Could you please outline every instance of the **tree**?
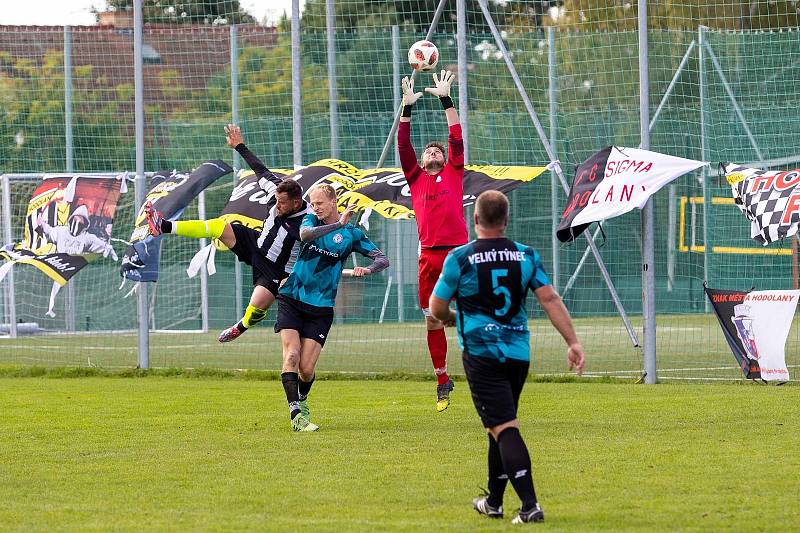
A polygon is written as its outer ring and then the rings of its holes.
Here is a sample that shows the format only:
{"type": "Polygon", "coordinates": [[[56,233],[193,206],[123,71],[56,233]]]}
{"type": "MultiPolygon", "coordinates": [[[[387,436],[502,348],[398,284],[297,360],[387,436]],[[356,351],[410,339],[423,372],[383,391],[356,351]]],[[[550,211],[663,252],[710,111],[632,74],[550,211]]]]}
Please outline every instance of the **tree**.
{"type": "MultiPolygon", "coordinates": [[[[256,23],[256,19],[242,8],[239,0],[143,0],[143,17],[145,23],[186,24],[213,24],[217,25],[251,23],[256,23]]],[[[107,0],[108,8],[115,10],[133,10],[133,0],[107,0]]]]}
{"type": "MultiPolygon", "coordinates": [[[[4,72],[0,77],[0,99],[3,125],[0,129],[0,157],[6,163],[5,172],[55,172],[65,170],[65,138],[63,52],[49,49],[40,62],[25,58],[15,58],[8,54],[0,54],[0,66],[4,72]]],[[[115,86],[107,79],[95,75],[91,66],[79,66],[73,70],[73,110],[74,156],[76,171],[100,171],[131,168],[133,146],[130,129],[124,117],[131,116],[133,97],[132,86],[125,83],[115,86]]]]}
{"type": "MultiPolygon", "coordinates": [[[[238,58],[240,115],[262,115],[266,109],[269,115],[285,117],[292,115],[292,68],[290,35],[280,34],[274,47],[267,49],[255,46],[242,47],[238,58]]],[[[324,68],[318,64],[308,63],[302,66],[303,114],[325,113],[328,108],[327,81],[324,68]]],[[[215,76],[209,81],[207,89],[207,101],[215,103],[210,112],[230,113],[230,69],[215,76]]]]}
{"type": "MultiPolygon", "coordinates": [[[[799,12],[800,0],[730,0],[698,3],[694,0],[663,0],[648,8],[648,23],[651,28],[664,29],[683,29],[695,31],[700,24],[715,29],[735,30],[758,29],[765,30],[797,27],[800,22],[799,12]]],[[[612,2],[605,0],[564,0],[557,17],[545,19],[545,24],[582,31],[615,31],[636,30],[638,10],[636,0],[612,2]]]]}
{"type": "MultiPolygon", "coordinates": [[[[425,33],[429,28],[439,0],[399,0],[393,1],[351,0],[347,2],[334,2],[336,31],[350,32],[370,30],[375,31],[384,31],[393,25],[399,25],[404,32],[425,33]]],[[[494,21],[499,27],[503,27],[510,19],[518,18],[527,20],[529,24],[539,26],[543,17],[551,7],[560,5],[564,0],[537,0],[526,2],[489,2],[489,9],[494,21]]],[[[307,0],[301,24],[306,31],[325,31],[326,0],[307,0]]],[[[478,0],[466,0],[467,25],[471,32],[488,33],[489,29],[479,6],[478,0]]],[[[437,33],[455,33],[457,24],[455,0],[450,0],[445,5],[436,30],[437,33]]]]}

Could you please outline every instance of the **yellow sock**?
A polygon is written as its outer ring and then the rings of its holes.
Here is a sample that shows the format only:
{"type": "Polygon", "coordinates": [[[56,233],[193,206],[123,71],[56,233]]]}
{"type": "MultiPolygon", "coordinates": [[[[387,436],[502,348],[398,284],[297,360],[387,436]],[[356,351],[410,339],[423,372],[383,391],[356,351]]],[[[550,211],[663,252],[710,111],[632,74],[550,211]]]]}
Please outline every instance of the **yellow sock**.
{"type": "Polygon", "coordinates": [[[195,238],[220,238],[224,230],[226,223],[223,219],[216,218],[208,220],[197,220],[179,221],[173,222],[173,228],[172,233],[186,237],[195,238]]]}
{"type": "Polygon", "coordinates": [[[242,323],[246,328],[250,328],[254,326],[265,318],[267,314],[267,309],[261,309],[256,307],[252,305],[248,305],[245,311],[242,323]]]}

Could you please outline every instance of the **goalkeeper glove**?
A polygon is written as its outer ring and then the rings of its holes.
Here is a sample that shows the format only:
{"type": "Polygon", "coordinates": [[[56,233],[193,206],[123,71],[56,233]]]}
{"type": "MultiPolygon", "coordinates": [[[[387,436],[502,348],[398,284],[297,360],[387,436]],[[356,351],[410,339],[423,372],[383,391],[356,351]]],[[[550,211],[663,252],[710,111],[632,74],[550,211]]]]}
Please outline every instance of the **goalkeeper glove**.
{"type": "Polygon", "coordinates": [[[414,105],[417,100],[422,96],[423,92],[414,92],[414,80],[408,77],[404,77],[402,81],[403,103],[404,106],[410,106],[414,105]]]}
{"type": "Polygon", "coordinates": [[[439,77],[434,73],[433,76],[435,87],[431,87],[425,88],[425,91],[431,94],[439,97],[443,108],[446,110],[454,106],[450,94],[450,89],[455,76],[454,72],[442,70],[439,77]]]}
{"type": "Polygon", "coordinates": [[[404,77],[401,84],[403,95],[403,106],[402,117],[410,117],[412,107],[418,99],[422,96],[423,92],[414,92],[414,80],[408,77],[404,77]]]}
{"type": "Polygon", "coordinates": [[[433,80],[436,87],[431,87],[425,88],[425,91],[441,98],[450,97],[450,90],[452,82],[455,78],[455,74],[450,71],[446,71],[442,70],[439,78],[436,74],[433,74],[433,80]]]}

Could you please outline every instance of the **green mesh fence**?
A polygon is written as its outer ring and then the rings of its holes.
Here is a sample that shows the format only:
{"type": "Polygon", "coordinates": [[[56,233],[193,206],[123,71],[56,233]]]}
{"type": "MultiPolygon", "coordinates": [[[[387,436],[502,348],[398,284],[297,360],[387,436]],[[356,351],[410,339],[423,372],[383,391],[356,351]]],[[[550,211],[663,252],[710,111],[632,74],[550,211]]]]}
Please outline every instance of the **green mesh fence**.
{"type": "MultiPolygon", "coordinates": [[[[703,297],[702,282],[730,289],[794,287],[796,255],[789,241],[763,249],[749,239],[749,224],[730,201],[730,191],[714,170],[719,160],[773,168],[798,167],[796,82],[800,77],[797,14],[793,1],[660,1],[648,2],[651,148],[667,154],[713,162],[709,170],[683,177],[654,197],[658,366],[660,378],[737,378],[740,374],[703,297]]],[[[189,169],[206,159],[219,158],[241,165],[225,145],[222,126],[235,120],[242,128],[248,146],[272,168],[293,168],[292,40],[290,19],[265,27],[234,14],[237,6],[208,18],[159,16],[146,9],[144,64],[146,128],[145,170],[189,169]],[[231,47],[237,62],[231,70],[231,47]]],[[[123,171],[134,169],[133,31],[122,16],[114,25],[70,28],[54,27],[0,27],[0,173],[123,171]],[[66,83],[71,83],[72,167],[67,168],[66,83]],[[69,76],[64,71],[65,41],[71,49],[69,76]]],[[[524,86],[569,179],[574,166],[606,145],[637,146],[640,140],[637,2],[602,2],[594,0],[530,1],[487,3],[524,86]]],[[[392,2],[360,0],[334,1],[334,33],[327,32],[325,1],[304,1],[300,24],[302,164],[334,156],[366,169],[377,165],[399,104],[399,78],[411,72],[404,58],[409,44],[425,36],[438,2],[430,0],[392,2]],[[335,80],[335,114],[328,92],[335,80]]],[[[429,372],[424,328],[417,302],[416,230],[413,223],[387,221],[374,214],[368,234],[390,257],[393,267],[374,278],[342,281],[335,326],[320,363],[321,370],[429,372]]],[[[251,290],[248,266],[238,274],[243,298],[237,302],[235,265],[231,254],[217,254],[217,274],[208,278],[206,312],[199,282],[183,273],[199,243],[172,237],[165,242],[160,277],[152,304],[151,365],[276,368],[281,357],[278,337],[271,332],[274,309],[265,323],[230,345],[218,345],[215,334],[235,321],[251,290]]],[[[20,321],[35,324],[46,333],[0,340],[0,362],[115,366],[136,364],[136,301],[118,290],[117,264],[104,259],[78,274],[55,319],[43,317],[51,282],[28,267],[15,267],[16,309],[20,321]]],[[[594,375],[636,375],[643,369],[641,351],[633,347],[592,256],[585,257],[585,242],[552,246],[552,213],[561,213],[565,197],[559,185],[553,205],[549,172],[512,194],[511,237],[537,247],[574,318],[594,375]]],[[[549,160],[476,0],[466,1],[467,112],[469,163],[544,165],[549,160]]],[[[641,338],[641,234],[638,211],[606,222],[599,250],[637,335],[641,338]]],[[[530,307],[534,372],[563,372],[564,344],[531,300],[530,307]]],[[[412,124],[414,146],[447,136],[444,117],[435,99],[426,96],[416,107],[412,124]]],[[[433,38],[441,53],[440,67],[457,71],[456,0],[447,3],[433,38]]],[[[21,218],[37,177],[11,179],[12,233],[19,238],[21,218]]],[[[205,192],[205,216],[214,217],[226,202],[234,179],[226,176],[205,192]]],[[[113,235],[126,240],[132,227],[133,193],[123,196],[113,235]]],[[[796,377],[798,334],[794,328],[786,350],[791,374],[796,377]]],[[[0,291],[0,325],[8,321],[8,290],[0,291]]],[[[454,339],[449,333],[452,370],[461,371],[454,339]]],[[[198,218],[199,204],[194,202],[182,218],[198,218]]],[[[384,166],[397,165],[393,142],[384,166]]],[[[430,75],[421,75],[418,86],[430,85],[430,75]]],[[[217,2],[195,3],[207,10],[217,2]]]]}

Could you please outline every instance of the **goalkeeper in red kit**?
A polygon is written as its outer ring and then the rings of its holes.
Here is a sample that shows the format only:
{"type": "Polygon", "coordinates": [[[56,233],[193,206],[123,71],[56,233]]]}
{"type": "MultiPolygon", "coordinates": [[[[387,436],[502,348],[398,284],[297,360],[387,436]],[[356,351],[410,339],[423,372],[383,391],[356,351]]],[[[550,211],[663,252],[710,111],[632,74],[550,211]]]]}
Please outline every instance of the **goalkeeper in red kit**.
{"type": "Polygon", "coordinates": [[[420,165],[410,139],[410,123],[414,103],[422,96],[422,92],[414,92],[413,80],[405,77],[402,82],[403,107],[398,130],[398,146],[402,168],[411,192],[412,203],[415,213],[420,243],[419,270],[419,303],[425,317],[427,332],[427,343],[437,380],[437,411],[444,411],[450,404],[450,393],[453,389],[453,383],[447,372],[447,341],[444,331],[444,323],[433,317],[428,309],[430,296],[442,270],[444,261],[449,251],[468,242],[468,236],[463,207],[464,150],[460,121],[450,95],[450,88],[455,76],[451,71],[441,71],[440,76],[433,75],[434,86],[424,90],[439,98],[445,113],[449,129],[447,158],[442,143],[434,141],[425,146],[420,165]]]}

